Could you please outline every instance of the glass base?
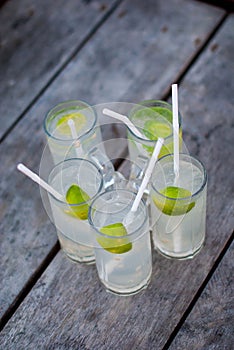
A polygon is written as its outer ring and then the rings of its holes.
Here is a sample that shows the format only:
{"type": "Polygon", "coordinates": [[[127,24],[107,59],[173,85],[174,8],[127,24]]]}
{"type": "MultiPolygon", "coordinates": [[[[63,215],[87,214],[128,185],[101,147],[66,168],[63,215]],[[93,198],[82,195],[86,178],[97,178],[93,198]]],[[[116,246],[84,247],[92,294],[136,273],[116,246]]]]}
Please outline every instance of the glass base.
{"type": "Polygon", "coordinates": [[[185,260],[192,259],[199,253],[203,246],[204,241],[202,243],[196,250],[191,253],[179,253],[169,252],[159,248],[159,247],[154,246],[155,250],[161,255],[169,259],[185,260]]]}
{"type": "Polygon", "coordinates": [[[144,281],[141,284],[134,287],[127,289],[129,288],[122,289],[113,287],[109,285],[108,285],[103,281],[101,281],[105,287],[107,292],[108,292],[115,295],[124,296],[129,296],[134,295],[147,288],[150,282],[151,276],[151,272],[150,274],[145,281],[144,279],[144,281]]]}
{"type": "Polygon", "coordinates": [[[65,255],[72,261],[87,264],[91,264],[95,262],[95,257],[94,253],[93,248],[88,247],[78,243],[69,238],[68,238],[60,232],[59,231],[57,232],[60,245],[61,248],[65,255]]]}
{"type": "Polygon", "coordinates": [[[94,264],[95,262],[95,258],[94,256],[82,257],[78,257],[70,254],[63,250],[63,251],[66,256],[67,257],[74,262],[76,262],[86,264],[94,264]]]}

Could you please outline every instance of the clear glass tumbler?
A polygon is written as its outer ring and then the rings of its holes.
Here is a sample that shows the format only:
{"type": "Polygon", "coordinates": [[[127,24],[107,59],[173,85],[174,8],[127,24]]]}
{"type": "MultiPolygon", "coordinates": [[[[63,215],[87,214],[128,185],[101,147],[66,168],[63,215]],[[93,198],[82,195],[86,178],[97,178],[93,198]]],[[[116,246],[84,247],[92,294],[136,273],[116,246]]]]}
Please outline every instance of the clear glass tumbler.
{"type": "Polygon", "coordinates": [[[147,287],[150,280],[152,269],[151,246],[149,228],[148,212],[145,202],[142,200],[136,212],[130,218],[128,215],[136,195],[134,192],[121,189],[117,189],[112,191],[108,191],[97,196],[90,207],[89,214],[89,221],[96,231],[96,242],[95,251],[96,265],[99,277],[107,290],[116,294],[125,295],[134,294],[147,287]]]}
{"type": "Polygon", "coordinates": [[[180,154],[179,169],[179,176],[178,180],[175,179],[173,165],[173,155],[168,155],[162,158],[157,162],[152,175],[150,192],[151,202],[151,206],[152,230],[154,247],[162,254],[168,257],[181,259],[192,258],[199,252],[205,239],[206,209],[207,185],[207,176],[206,171],[202,163],[195,158],[186,154],[180,154]]]}
{"type": "Polygon", "coordinates": [[[69,151],[69,158],[78,157],[84,158],[82,147],[76,147],[77,143],[79,146],[79,139],[82,137],[92,138],[96,144],[100,144],[102,142],[100,130],[97,126],[97,116],[95,110],[89,105],[85,101],[75,100],[73,101],[69,101],[63,102],[57,105],[48,112],[44,120],[44,128],[47,138],[48,144],[55,164],[65,160],[68,156],[69,151]],[[78,138],[73,138],[68,122],[71,118],[73,120],[78,138]]]}
{"type": "MultiPolygon", "coordinates": [[[[132,162],[141,165],[142,159],[146,158],[147,159],[151,157],[158,137],[164,138],[164,144],[160,152],[159,158],[167,154],[173,153],[173,128],[172,123],[173,119],[172,112],[172,105],[166,102],[158,100],[145,100],[136,105],[129,113],[129,118],[143,136],[141,137],[135,134],[132,130],[128,129],[128,143],[130,158],[132,162]]],[[[182,145],[182,139],[181,116],[179,112],[180,148],[182,145]]]]}
{"type": "Polygon", "coordinates": [[[58,238],[62,249],[68,257],[75,261],[86,263],[92,263],[95,259],[93,245],[93,230],[88,221],[88,211],[92,201],[103,189],[103,177],[98,167],[93,163],[87,160],[76,158],[67,160],[56,165],[51,172],[49,176],[49,184],[58,192],[64,196],[64,201],[60,201],[49,194],[49,198],[52,212],[52,220],[57,229],[58,238]]]}

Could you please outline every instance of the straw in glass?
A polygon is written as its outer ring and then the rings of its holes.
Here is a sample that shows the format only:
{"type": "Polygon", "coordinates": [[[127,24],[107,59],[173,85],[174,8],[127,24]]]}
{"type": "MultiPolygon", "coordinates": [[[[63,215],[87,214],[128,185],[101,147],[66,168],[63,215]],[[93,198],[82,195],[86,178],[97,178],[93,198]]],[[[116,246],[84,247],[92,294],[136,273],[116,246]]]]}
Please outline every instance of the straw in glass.
{"type": "Polygon", "coordinates": [[[17,165],[17,169],[21,172],[39,185],[43,188],[58,200],[60,201],[64,201],[64,197],[54,189],[47,183],[42,179],[35,173],[33,172],[23,164],[21,163],[20,163],[17,165]]]}
{"type": "MultiPolygon", "coordinates": [[[[68,122],[67,122],[71,132],[72,138],[76,140],[78,139],[78,135],[76,130],[74,121],[71,119],[69,119],[68,122]]],[[[81,156],[83,152],[81,144],[79,142],[79,148],[75,147],[75,151],[78,158],[79,157],[81,156]]]]}
{"type": "Polygon", "coordinates": [[[131,222],[133,218],[133,213],[136,212],[142,197],[150,179],[156,162],[158,158],[161,148],[164,142],[164,138],[159,138],[156,144],[148,165],[142,182],[139,189],[130,211],[127,215],[124,220],[124,224],[129,224],[130,220],[131,222]]]}
{"type": "Polygon", "coordinates": [[[179,182],[178,181],[179,175],[179,131],[178,112],[178,89],[177,84],[173,84],[172,87],[172,100],[173,120],[173,140],[174,166],[175,183],[179,182]]]}

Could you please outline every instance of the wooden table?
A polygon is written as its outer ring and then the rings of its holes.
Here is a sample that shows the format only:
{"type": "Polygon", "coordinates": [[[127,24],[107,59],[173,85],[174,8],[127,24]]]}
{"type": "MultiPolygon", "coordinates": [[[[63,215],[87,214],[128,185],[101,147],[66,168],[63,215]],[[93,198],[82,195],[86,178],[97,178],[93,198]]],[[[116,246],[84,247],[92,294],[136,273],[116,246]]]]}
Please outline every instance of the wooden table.
{"type": "MultiPolygon", "coordinates": [[[[0,7],[0,37],[1,60],[0,75],[1,115],[0,135],[1,139],[0,265],[0,312],[1,322],[0,349],[157,349],[233,349],[233,256],[233,195],[234,191],[233,172],[234,161],[233,152],[234,126],[233,112],[234,72],[234,15],[221,8],[192,0],[122,0],[69,0],[8,0],[0,7]],[[60,250],[55,229],[44,211],[38,186],[16,171],[16,163],[24,162],[37,173],[45,141],[42,125],[45,113],[57,103],[69,99],[82,99],[92,104],[116,101],[136,103],[144,99],[170,99],[170,87],[173,82],[179,83],[179,100],[183,123],[184,140],[190,152],[204,162],[208,173],[207,233],[204,248],[193,260],[181,261],[169,260],[153,251],[153,271],[151,283],[146,290],[134,296],[120,297],[107,293],[99,282],[95,267],[72,263],[60,250]]],[[[127,165],[123,161],[118,170],[127,173],[127,165]]],[[[114,156],[120,157],[127,150],[120,148],[114,156]]]]}

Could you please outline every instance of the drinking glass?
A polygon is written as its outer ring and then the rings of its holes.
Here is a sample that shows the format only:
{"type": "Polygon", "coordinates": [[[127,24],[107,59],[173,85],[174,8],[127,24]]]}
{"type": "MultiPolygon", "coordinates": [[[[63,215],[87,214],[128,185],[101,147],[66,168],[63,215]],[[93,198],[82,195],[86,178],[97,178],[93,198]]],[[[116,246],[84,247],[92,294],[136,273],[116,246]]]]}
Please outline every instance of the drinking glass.
{"type": "Polygon", "coordinates": [[[44,129],[46,134],[49,147],[55,164],[56,164],[64,160],[67,156],[69,150],[69,158],[81,157],[83,158],[82,148],[74,147],[81,137],[87,137],[94,139],[96,144],[100,144],[102,140],[100,130],[97,126],[97,116],[95,110],[89,105],[86,102],[78,100],[69,101],[63,102],[57,105],[48,112],[44,120],[44,129]],[[69,118],[73,120],[78,138],[73,139],[68,123],[69,118]]]}
{"type": "Polygon", "coordinates": [[[120,173],[116,172],[113,165],[106,154],[102,139],[100,127],[97,121],[97,114],[96,109],[92,107],[83,101],[75,100],[60,103],[50,110],[44,121],[44,129],[46,133],[48,142],[48,146],[53,159],[53,163],[56,164],[66,159],[77,158],[82,158],[92,160],[101,170],[103,175],[105,188],[113,188],[114,184],[120,182],[125,179],[120,173]],[[77,135],[77,138],[73,138],[70,128],[68,124],[69,119],[73,119],[77,135]]]}
{"type": "MultiPolygon", "coordinates": [[[[129,114],[129,118],[142,134],[142,138],[135,134],[132,130],[128,129],[128,144],[131,161],[138,164],[142,164],[142,160],[150,158],[153,152],[158,137],[164,138],[164,144],[161,149],[159,156],[159,158],[167,154],[173,153],[173,128],[172,123],[173,119],[172,114],[172,106],[166,102],[158,100],[146,100],[133,107],[129,114]]],[[[180,148],[182,145],[182,139],[181,116],[179,113],[180,148]]]]}
{"type": "Polygon", "coordinates": [[[66,160],[56,165],[50,173],[48,183],[58,192],[64,196],[64,201],[60,201],[49,194],[53,222],[56,227],[58,237],[61,247],[67,256],[73,260],[86,263],[90,263],[95,260],[93,246],[93,231],[88,222],[88,210],[92,200],[103,190],[103,177],[98,167],[90,161],[78,158],[66,160]]]}
{"type": "Polygon", "coordinates": [[[152,175],[150,192],[151,204],[151,217],[153,218],[152,229],[154,247],[162,254],[168,257],[181,259],[192,258],[199,252],[205,239],[207,180],[207,176],[206,171],[202,163],[197,159],[186,154],[180,154],[179,167],[179,179],[175,180],[173,165],[173,155],[168,155],[163,157],[157,162],[152,175]]]}
{"type": "Polygon", "coordinates": [[[126,217],[130,210],[136,195],[134,192],[121,189],[117,189],[99,194],[92,203],[89,210],[89,222],[94,227],[96,234],[96,243],[95,250],[96,266],[100,280],[107,290],[117,294],[124,295],[134,294],[147,287],[150,280],[152,269],[151,246],[149,228],[148,211],[145,203],[142,199],[136,212],[126,221],[126,217]]]}

